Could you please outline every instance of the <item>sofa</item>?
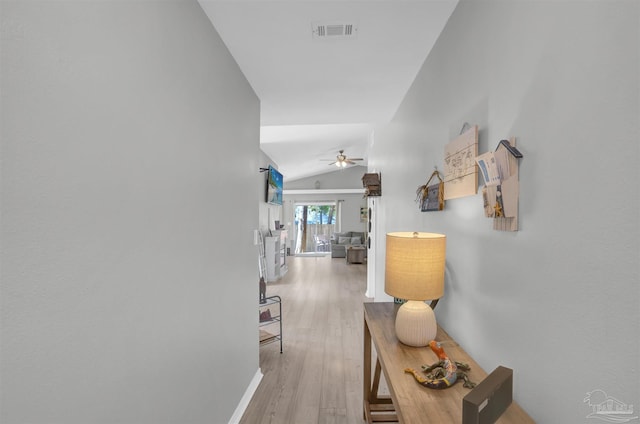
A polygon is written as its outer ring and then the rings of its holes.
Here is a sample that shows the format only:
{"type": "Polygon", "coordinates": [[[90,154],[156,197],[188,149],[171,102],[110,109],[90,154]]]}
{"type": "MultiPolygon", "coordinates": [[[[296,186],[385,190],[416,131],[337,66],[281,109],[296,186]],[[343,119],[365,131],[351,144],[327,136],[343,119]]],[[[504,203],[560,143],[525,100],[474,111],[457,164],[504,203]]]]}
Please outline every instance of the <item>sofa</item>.
{"type": "Polygon", "coordinates": [[[346,258],[346,249],[350,246],[364,246],[365,233],[361,232],[347,231],[349,232],[334,233],[332,234],[330,243],[331,255],[332,258],[346,258]]]}

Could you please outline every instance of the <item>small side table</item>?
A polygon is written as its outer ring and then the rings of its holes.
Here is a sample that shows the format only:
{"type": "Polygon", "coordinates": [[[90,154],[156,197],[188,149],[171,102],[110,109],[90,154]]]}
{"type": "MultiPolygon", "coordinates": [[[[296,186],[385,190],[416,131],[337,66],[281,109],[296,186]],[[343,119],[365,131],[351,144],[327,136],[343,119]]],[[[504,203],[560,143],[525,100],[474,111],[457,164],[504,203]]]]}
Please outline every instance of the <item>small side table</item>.
{"type": "Polygon", "coordinates": [[[365,259],[366,248],[363,246],[348,246],[346,250],[346,261],[348,264],[355,263],[363,263],[365,259]]]}

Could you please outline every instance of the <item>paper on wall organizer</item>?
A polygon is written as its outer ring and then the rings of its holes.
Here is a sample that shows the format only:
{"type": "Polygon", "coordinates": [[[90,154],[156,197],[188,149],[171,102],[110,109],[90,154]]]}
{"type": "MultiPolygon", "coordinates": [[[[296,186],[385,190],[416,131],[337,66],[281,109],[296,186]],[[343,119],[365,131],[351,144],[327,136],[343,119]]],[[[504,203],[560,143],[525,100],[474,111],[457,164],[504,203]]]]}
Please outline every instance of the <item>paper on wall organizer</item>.
{"type": "Polygon", "coordinates": [[[493,152],[488,152],[483,154],[476,157],[475,160],[478,165],[484,180],[486,186],[494,186],[500,184],[500,176],[499,174],[495,156],[493,152]]]}
{"type": "Polygon", "coordinates": [[[511,175],[510,161],[510,156],[505,148],[501,148],[502,144],[500,144],[493,154],[495,160],[495,164],[497,169],[498,177],[500,181],[504,181],[506,179],[511,175]]]}

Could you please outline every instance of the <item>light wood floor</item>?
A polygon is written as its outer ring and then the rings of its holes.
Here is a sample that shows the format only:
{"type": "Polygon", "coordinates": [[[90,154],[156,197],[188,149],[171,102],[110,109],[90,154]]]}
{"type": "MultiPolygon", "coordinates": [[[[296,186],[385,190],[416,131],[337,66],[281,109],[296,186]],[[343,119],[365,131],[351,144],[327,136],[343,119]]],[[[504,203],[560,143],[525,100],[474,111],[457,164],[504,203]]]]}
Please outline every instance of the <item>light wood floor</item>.
{"type": "Polygon", "coordinates": [[[337,423],[351,424],[362,423],[363,335],[363,302],[371,301],[364,296],[366,288],[366,264],[345,264],[345,259],[325,257],[289,257],[289,271],[282,280],[267,285],[267,296],[278,295],[283,299],[283,353],[279,354],[278,343],[271,343],[260,348],[260,366],[264,376],[240,423],[245,424],[270,423],[314,424],[337,423]]]}

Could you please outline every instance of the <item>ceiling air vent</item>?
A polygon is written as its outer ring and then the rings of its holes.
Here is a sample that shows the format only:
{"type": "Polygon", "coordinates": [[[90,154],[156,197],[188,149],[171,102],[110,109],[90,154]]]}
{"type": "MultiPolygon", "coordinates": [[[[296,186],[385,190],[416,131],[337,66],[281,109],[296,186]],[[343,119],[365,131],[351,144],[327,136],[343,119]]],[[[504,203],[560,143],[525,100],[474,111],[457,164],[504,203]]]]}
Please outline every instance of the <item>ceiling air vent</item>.
{"type": "Polygon", "coordinates": [[[318,39],[346,39],[355,38],[357,34],[357,24],[350,22],[333,22],[329,23],[321,22],[314,22],[312,25],[313,38],[318,39]]]}

